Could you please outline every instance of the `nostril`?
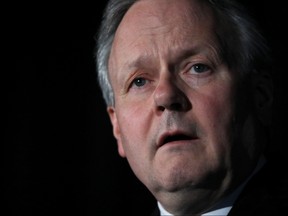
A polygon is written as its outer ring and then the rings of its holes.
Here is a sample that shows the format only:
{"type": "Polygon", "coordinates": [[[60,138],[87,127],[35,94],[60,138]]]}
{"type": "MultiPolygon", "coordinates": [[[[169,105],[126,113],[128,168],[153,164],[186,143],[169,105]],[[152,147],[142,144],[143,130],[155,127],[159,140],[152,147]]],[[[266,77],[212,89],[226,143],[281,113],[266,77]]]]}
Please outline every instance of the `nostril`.
{"type": "Polygon", "coordinates": [[[165,108],[164,106],[158,106],[158,110],[162,112],[166,109],[165,108]]]}
{"type": "Polygon", "coordinates": [[[166,109],[175,111],[179,111],[183,110],[183,108],[181,104],[179,103],[174,103],[170,104],[171,105],[164,107],[166,106],[158,106],[158,110],[163,111],[166,109]]]}
{"type": "Polygon", "coordinates": [[[190,101],[185,92],[178,86],[174,76],[171,76],[167,77],[161,78],[159,82],[154,91],[153,96],[158,111],[170,110],[171,111],[182,111],[187,110],[191,106],[190,101]]]}
{"type": "Polygon", "coordinates": [[[182,105],[179,103],[173,103],[170,105],[170,109],[173,110],[182,110],[182,105]]]}

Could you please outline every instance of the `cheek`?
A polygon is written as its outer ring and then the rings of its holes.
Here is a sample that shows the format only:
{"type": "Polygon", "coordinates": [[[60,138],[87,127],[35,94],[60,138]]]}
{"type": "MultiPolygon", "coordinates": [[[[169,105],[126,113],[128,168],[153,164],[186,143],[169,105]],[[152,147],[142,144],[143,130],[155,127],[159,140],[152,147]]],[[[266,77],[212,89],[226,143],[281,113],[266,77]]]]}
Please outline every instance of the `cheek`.
{"type": "Polygon", "coordinates": [[[150,127],[149,119],[147,108],[144,110],[132,109],[131,107],[126,109],[121,109],[118,116],[118,121],[120,129],[120,137],[123,148],[128,162],[134,172],[139,179],[143,179],[147,177],[144,173],[148,173],[151,168],[148,161],[152,156],[149,137],[148,135],[150,127]]]}
{"type": "Polygon", "coordinates": [[[233,129],[233,125],[235,113],[235,103],[233,95],[231,89],[227,88],[228,89],[218,89],[204,95],[204,94],[198,97],[197,104],[195,104],[195,109],[196,117],[205,135],[211,144],[212,148],[216,148],[221,146],[221,145],[225,148],[230,139],[231,133],[233,129]]]}
{"type": "Polygon", "coordinates": [[[210,125],[216,127],[226,122],[231,119],[235,108],[234,94],[233,96],[232,92],[231,88],[226,87],[228,88],[216,88],[211,89],[208,93],[204,94],[201,94],[198,98],[198,103],[195,105],[198,105],[198,109],[201,113],[203,119],[207,119],[212,125],[210,125]]]}
{"type": "Polygon", "coordinates": [[[135,106],[136,105],[131,105],[127,103],[126,105],[122,106],[118,106],[118,120],[122,131],[127,133],[133,134],[135,134],[131,132],[135,131],[135,132],[140,130],[140,128],[145,127],[147,119],[148,111],[149,113],[147,104],[139,104],[135,106]]]}
{"type": "Polygon", "coordinates": [[[119,108],[117,112],[119,129],[120,129],[120,135],[123,145],[127,152],[128,151],[144,151],[145,145],[142,144],[146,142],[146,140],[147,134],[150,127],[150,121],[151,117],[149,117],[149,111],[147,108],[147,104],[145,107],[144,105],[138,106],[131,106],[127,105],[129,106],[123,106],[119,108]]]}

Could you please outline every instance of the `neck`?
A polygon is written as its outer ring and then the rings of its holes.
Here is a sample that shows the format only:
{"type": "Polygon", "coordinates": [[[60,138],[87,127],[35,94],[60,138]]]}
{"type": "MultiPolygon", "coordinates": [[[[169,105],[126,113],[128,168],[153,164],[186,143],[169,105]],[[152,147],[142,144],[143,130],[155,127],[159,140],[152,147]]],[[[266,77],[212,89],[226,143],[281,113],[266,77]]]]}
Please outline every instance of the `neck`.
{"type": "MultiPolygon", "coordinates": [[[[222,198],[220,202],[219,202],[211,208],[205,212],[202,216],[211,215],[219,215],[224,216],[228,214],[233,205],[235,201],[238,197],[249,180],[263,167],[266,162],[265,156],[261,156],[257,164],[257,165],[251,174],[246,178],[244,182],[237,187],[234,191],[223,198],[222,198]]],[[[161,215],[162,216],[168,216],[173,215],[165,209],[159,201],[158,200],[158,205],[161,215]]],[[[193,211],[193,215],[195,215],[195,208],[193,211]]],[[[200,202],[207,204],[207,202],[200,202]]],[[[182,216],[183,212],[179,214],[182,216]]],[[[179,215],[178,211],[176,215],[179,215]]],[[[186,212],[184,215],[188,214],[186,212]]],[[[202,214],[197,214],[200,215],[202,214]]]]}

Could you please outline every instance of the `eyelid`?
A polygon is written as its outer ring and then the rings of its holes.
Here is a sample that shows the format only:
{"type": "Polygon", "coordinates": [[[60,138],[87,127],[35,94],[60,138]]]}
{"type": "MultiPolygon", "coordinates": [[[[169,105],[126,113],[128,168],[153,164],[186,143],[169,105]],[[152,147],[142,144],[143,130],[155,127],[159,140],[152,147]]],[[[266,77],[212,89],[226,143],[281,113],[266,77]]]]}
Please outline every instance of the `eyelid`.
{"type": "Polygon", "coordinates": [[[196,62],[190,62],[185,65],[184,73],[187,73],[192,75],[196,75],[205,74],[210,71],[211,73],[212,69],[212,68],[209,64],[198,61],[196,62]],[[195,72],[195,69],[196,66],[200,66],[205,67],[203,71],[201,72],[195,72]],[[192,69],[194,72],[191,72],[192,69]]]}
{"type": "Polygon", "coordinates": [[[141,76],[139,77],[137,77],[133,79],[130,85],[130,87],[136,86],[138,88],[142,87],[143,86],[138,86],[136,85],[136,81],[139,80],[141,80],[146,82],[149,81],[141,76]]]}
{"type": "Polygon", "coordinates": [[[138,76],[137,70],[132,72],[131,73],[127,78],[125,82],[124,88],[126,92],[130,89],[133,83],[133,82],[138,76]]]}
{"type": "Polygon", "coordinates": [[[196,64],[192,65],[192,67],[190,69],[191,72],[192,68],[195,72],[195,74],[199,74],[204,73],[211,70],[211,69],[208,65],[201,63],[196,64]],[[203,67],[203,71],[196,72],[196,66],[201,67],[203,67]]]}
{"type": "MultiPolygon", "coordinates": [[[[129,91],[129,89],[130,89],[134,86],[138,88],[141,88],[142,86],[139,87],[135,85],[135,80],[140,79],[142,79],[146,81],[146,83],[149,82],[148,76],[147,73],[143,72],[137,72],[137,71],[133,73],[129,78],[126,83],[127,83],[126,87],[127,86],[126,90],[129,91]]],[[[146,85],[145,83],[144,87],[146,85]]]]}

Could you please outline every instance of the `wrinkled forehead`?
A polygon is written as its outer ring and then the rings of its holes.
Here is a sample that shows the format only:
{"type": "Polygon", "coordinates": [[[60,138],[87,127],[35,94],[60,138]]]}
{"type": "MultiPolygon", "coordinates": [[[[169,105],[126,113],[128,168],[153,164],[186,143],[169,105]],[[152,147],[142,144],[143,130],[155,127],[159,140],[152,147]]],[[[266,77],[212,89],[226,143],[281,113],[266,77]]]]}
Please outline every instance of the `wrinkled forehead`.
{"type": "Polygon", "coordinates": [[[157,61],[165,59],[171,63],[175,62],[179,58],[186,53],[197,53],[201,52],[202,54],[213,55],[213,58],[218,58],[218,44],[214,29],[215,25],[211,9],[200,0],[140,0],[131,6],[123,18],[116,32],[110,53],[108,65],[110,72],[113,71],[125,70],[127,66],[132,65],[137,59],[149,56],[153,61],[157,61]]]}
{"type": "Polygon", "coordinates": [[[112,47],[112,51],[113,53],[113,48],[118,47],[118,51],[121,50],[137,46],[144,41],[150,40],[150,44],[155,47],[159,44],[165,43],[169,41],[170,46],[175,41],[186,41],[191,42],[196,40],[200,40],[204,42],[213,40],[214,35],[213,31],[215,22],[214,24],[213,14],[210,8],[204,3],[206,1],[196,0],[140,0],[135,3],[127,12],[123,18],[116,32],[112,47]]]}
{"type": "Polygon", "coordinates": [[[200,0],[139,0],[128,10],[119,26],[121,28],[124,24],[127,28],[132,29],[139,30],[139,28],[145,29],[146,28],[153,28],[162,27],[166,25],[178,23],[180,25],[192,25],[196,22],[203,22],[207,23],[207,20],[211,19],[213,15],[205,2],[200,0]]]}

